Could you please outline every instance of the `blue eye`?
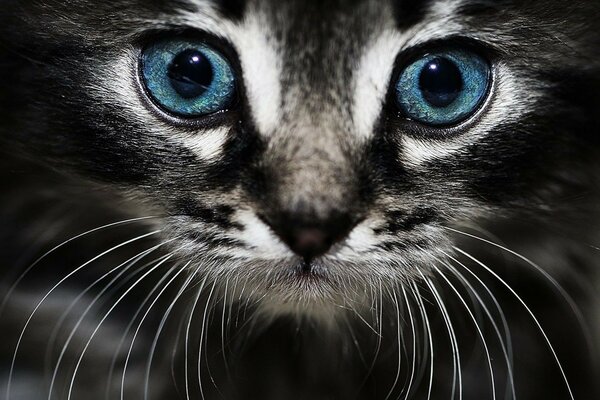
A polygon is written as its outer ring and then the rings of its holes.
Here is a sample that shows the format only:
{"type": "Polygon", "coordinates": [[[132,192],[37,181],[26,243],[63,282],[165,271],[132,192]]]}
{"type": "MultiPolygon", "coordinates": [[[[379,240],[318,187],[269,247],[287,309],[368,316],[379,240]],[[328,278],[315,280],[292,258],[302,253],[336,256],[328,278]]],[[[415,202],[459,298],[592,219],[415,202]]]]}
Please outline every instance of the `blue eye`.
{"type": "Polygon", "coordinates": [[[428,125],[439,126],[450,125],[463,121],[474,113],[485,99],[491,80],[491,73],[489,64],[479,56],[471,52],[459,50],[452,50],[428,54],[409,65],[401,74],[395,88],[398,105],[403,113],[410,118],[428,125]]]}
{"type": "Polygon", "coordinates": [[[142,55],[142,77],[148,93],[157,104],[168,112],[186,117],[200,117],[226,109],[231,103],[235,94],[235,79],[232,67],[223,55],[207,45],[195,42],[174,40],[159,42],[145,49],[142,55]]]}

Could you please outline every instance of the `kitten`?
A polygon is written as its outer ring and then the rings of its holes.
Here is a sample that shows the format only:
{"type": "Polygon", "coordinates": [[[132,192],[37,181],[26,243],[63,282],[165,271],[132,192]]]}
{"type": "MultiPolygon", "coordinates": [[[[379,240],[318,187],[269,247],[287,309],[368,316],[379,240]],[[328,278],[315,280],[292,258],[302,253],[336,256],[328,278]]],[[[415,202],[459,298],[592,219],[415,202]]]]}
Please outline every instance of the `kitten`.
{"type": "Polygon", "coordinates": [[[600,103],[599,2],[592,0],[565,3],[553,0],[238,1],[218,0],[119,0],[114,2],[5,0],[0,17],[0,138],[2,146],[2,254],[0,392],[5,399],[449,399],[591,399],[597,397],[598,291],[600,103]]]}

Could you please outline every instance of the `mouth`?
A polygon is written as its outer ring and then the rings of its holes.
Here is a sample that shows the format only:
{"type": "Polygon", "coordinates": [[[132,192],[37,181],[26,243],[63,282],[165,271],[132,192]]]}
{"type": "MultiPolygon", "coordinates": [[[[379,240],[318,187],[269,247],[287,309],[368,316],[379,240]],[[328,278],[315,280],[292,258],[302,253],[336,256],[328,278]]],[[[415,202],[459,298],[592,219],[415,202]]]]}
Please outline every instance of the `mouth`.
{"type": "Polygon", "coordinates": [[[313,261],[309,259],[304,259],[301,264],[299,273],[302,275],[310,275],[313,269],[314,265],[313,266],[313,261]]]}
{"type": "Polygon", "coordinates": [[[286,286],[290,285],[295,286],[300,285],[305,288],[313,285],[324,286],[331,286],[331,272],[331,266],[329,266],[322,260],[318,258],[309,260],[305,259],[299,259],[292,262],[281,264],[281,271],[283,274],[279,275],[280,282],[286,286]]]}
{"type": "Polygon", "coordinates": [[[290,263],[282,265],[283,269],[288,270],[289,276],[295,279],[308,280],[320,280],[325,279],[325,275],[327,268],[325,264],[317,259],[298,259],[290,263]]]}

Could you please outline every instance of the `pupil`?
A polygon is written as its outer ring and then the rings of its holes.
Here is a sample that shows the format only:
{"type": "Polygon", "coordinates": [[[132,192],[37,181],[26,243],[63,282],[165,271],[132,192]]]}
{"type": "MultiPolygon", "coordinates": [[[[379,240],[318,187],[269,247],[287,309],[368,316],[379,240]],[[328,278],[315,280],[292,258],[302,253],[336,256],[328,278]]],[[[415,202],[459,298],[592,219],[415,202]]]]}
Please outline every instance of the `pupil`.
{"type": "Polygon", "coordinates": [[[213,80],[213,71],[211,63],[201,51],[192,49],[188,49],[178,54],[173,60],[168,69],[168,75],[171,84],[175,91],[184,98],[194,98],[203,94],[210,86],[213,80]]]}
{"type": "Polygon", "coordinates": [[[463,87],[463,82],[461,73],[456,64],[446,58],[436,57],[426,64],[420,74],[419,81],[419,86],[425,100],[434,107],[442,108],[448,106],[453,103],[460,93],[463,87]]]}

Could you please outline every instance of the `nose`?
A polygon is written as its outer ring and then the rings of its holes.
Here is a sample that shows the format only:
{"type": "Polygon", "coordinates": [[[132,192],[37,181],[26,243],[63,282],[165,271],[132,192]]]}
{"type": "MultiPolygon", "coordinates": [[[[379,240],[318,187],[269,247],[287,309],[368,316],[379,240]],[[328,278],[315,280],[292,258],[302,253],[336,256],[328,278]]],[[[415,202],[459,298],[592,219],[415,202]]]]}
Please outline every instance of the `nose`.
{"type": "Polygon", "coordinates": [[[328,252],[334,244],[339,242],[346,238],[356,224],[356,220],[345,214],[340,214],[326,218],[319,218],[312,216],[289,214],[284,214],[275,219],[267,220],[268,225],[291,250],[306,261],[309,261],[328,252]]]}

